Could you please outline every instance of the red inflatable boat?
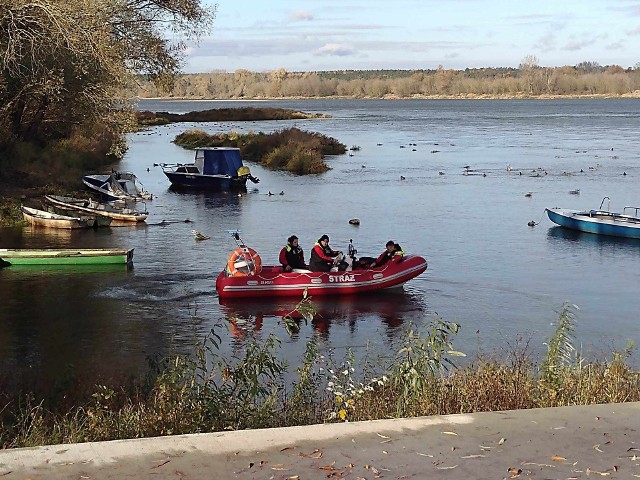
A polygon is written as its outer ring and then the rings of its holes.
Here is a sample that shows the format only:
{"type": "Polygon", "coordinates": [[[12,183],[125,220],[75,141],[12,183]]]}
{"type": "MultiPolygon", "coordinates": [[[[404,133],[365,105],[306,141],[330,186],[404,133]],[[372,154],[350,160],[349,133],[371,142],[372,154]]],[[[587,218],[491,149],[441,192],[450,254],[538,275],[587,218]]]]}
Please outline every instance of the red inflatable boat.
{"type": "Polygon", "coordinates": [[[295,270],[286,274],[281,266],[262,266],[258,255],[251,249],[243,246],[232,254],[225,270],[219,274],[216,283],[216,289],[221,300],[232,298],[302,296],[306,289],[309,296],[350,295],[364,293],[401,286],[406,282],[427,270],[427,261],[420,256],[408,255],[398,263],[389,262],[381,267],[331,272],[313,272],[305,270],[295,270]]]}

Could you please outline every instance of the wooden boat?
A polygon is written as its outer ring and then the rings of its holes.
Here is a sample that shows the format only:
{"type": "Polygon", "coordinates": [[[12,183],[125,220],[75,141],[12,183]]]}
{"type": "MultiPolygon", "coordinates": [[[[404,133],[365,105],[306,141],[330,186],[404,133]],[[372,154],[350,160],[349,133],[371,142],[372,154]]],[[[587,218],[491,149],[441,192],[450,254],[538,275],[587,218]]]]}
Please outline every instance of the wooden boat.
{"type": "Polygon", "coordinates": [[[33,208],[22,206],[21,208],[24,219],[34,226],[65,229],[91,228],[95,222],[95,218],[75,216],[77,217],[56,214],[33,208]]]}
{"type": "Polygon", "coordinates": [[[244,189],[248,180],[258,184],[259,180],[252,176],[249,168],[243,165],[239,149],[230,147],[204,147],[196,149],[194,162],[189,164],[159,164],[174,188],[210,190],[215,191],[226,191],[244,189]]]}
{"type": "Polygon", "coordinates": [[[133,261],[133,253],[134,249],[0,249],[0,257],[12,265],[93,265],[122,264],[131,265],[133,261]]]}
{"type": "MultiPolygon", "coordinates": [[[[78,215],[79,211],[71,208],[55,205],[50,204],[46,204],[42,207],[47,211],[58,215],[62,215],[71,216],[78,215]]],[[[96,215],[83,212],[85,217],[94,219],[94,227],[108,227],[112,222],[112,218],[100,215],[96,215]]]]}
{"type": "Polygon", "coordinates": [[[121,200],[106,203],[100,202],[90,199],[82,199],[70,197],[51,195],[45,195],[45,201],[53,205],[74,210],[88,214],[108,217],[113,220],[110,226],[129,225],[133,223],[145,221],[148,216],[148,212],[127,207],[127,202],[121,200]]]}
{"type": "Polygon", "coordinates": [[[609,197],[605,197],[601,204],[600,209],[582,211],[557,208],[549,208],[545,209],[550,220],[555,223],[563,227],[584,232],[612,236],[630,238],[640,238],[640,218],[638,214],[640,207],[624,207],[623,213],[618,213],[602,210],[603,202],[609,197]],[[633,215],[629,214],[633,211],[633,215]]]}
{"type": "Polygon", "coordinates": [[[82,177],[83,183],[91,190],[100,194],[103,199],[107,201],[114,201],[119,199],[140,200],[152,200],[152,194],[146,191],[135,175],[130,172],[114,172],[107,174],[86,175],[82,177]]]}

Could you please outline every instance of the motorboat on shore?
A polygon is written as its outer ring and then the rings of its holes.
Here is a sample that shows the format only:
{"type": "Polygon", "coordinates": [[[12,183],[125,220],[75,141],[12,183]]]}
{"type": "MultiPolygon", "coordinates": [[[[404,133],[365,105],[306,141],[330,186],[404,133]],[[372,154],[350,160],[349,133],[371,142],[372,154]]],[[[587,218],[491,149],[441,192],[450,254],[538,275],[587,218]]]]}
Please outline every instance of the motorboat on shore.
{"type": "Polygon", "coordinates": [[[63,229],[71,229],[90,228],[94,226],[95,222],[95,218],[86,216],[75,216],[61,215],[30,207],[22,206],[21,209],[23,216],[23,218],[33,226],[63,229]]]}
{"type": "Polygon", "coordinates": [[[602,210],[604,201],[609,199],[609,197],[604,197],[598,210],[587,210],[583,211],[557,208],[549,208],[545,209],[550,220],[558,225],[567,228],[584,232],[611,236],[640,239],[640,217],[638,216],[640,207],[634,207],[628,206],[623,208],[623,213],[618,213],[602,210]]]}
{"type": "Polygon", "coordinates": [[[120,199],[131,200],[150,200],[153,198],[152,194],[146,191],[136,176],[130,172],[114,172],[105,174],[86,175],[82,177],[82,182],[91,190],[96,193],[100,194],[101,198],[107,201],[115,201],[120,199]]]}
{"type": "Polygon", "coordinates": [[[45,195],[44,199],[49,204],[83,213],[112,219],[111,226],[129,225],[145,221],[148,216],[147,210],[141,210],[131,208],[125,200],[119,200],[111,202],[98,202],[92,199],[85,199],[54,195],[45,195]]]}
{"type": "Polygon", "coordinates": [[[356,268],[343,271],[317,272],[296,269],[291,272],[284,272],[282,266],[262,266],[260,256],[252,249],[241,243],[229,258],[227,266],[217,277],[216,288],[220,300],[236,298],[267,297],[301,297],[306,294],[311,296],[352,295],[366,293],[399,287],[427,270],[427,262],[423,257],[415,255],[407,255],[398,263],[388,262],[377,268],[356,268]]]}
{"type": "Polygon", "coordinates": [[[248,180],[257,184],[260,180],[251,175],[249,167],[243,165],[239,149],[230,147],[203,147],[196,149],[194,162],[189,164],[168,164],[164,163],[158,164],[171,183],[172,187],[180,189],[195,189],[217,191],[226,191],[244,189],[248,180]]]}

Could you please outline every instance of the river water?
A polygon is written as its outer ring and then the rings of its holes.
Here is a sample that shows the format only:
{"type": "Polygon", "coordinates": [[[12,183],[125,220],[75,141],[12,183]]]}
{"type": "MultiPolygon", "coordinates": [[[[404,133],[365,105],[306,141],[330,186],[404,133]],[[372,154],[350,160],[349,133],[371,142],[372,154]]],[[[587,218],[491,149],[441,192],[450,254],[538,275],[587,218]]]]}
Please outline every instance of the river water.
{"type": "Polygon", "coordinates": [[[570,232],[555,226],[544,216],[544,207],[598,208],[604,196],[609,196],[612,211],[639,204],[640,100],[313,100],[256,102],[140,101],[140,109],[181,113],[201,109],[252,105],[271,106],[330,114],[332,118],[289,121],[201,123],[160,126],[130,136],[130,148],[119,169],[134,171],[155,198],[147,204],[150,214],[147,225],[69,232],[22,228],[0,229],[0,247],[135,247],[133,270],[8,268],[0,271],[0,378],[6,386],[32,385],[44,379],[59,383],[70,376],[89,382],[102,376],[120,378],[144,371],[149,357],[173,351],[190,351],[194,342],[223,320],[221,353],[232,356],[248,335],[278,334],[283,343],[282,355],[293,365],[298,364],[307,339],[316,334],[323,349],[390,354],[397,346],[405,326],[425,323],[437,317],[462,325],[454,345],[472,356],[478,352],[501,354],[523,341],[535,357],[543,352],[564,301],[579,305],[575,343],[582,352],[598,355],[638,338],[638,310],[633,302],[640,284],[640,242],[570,232]],[[334,248],[345,250],[350,238],[361,255],[376,256],[390,238],[400,243],[405,251],[426,256],[430,269],[404,286],[404,292],[360,298],[319,302],[319,318],[292,337],[285,336],[279,317],[296,302],[244,302],[220,306],[214,281],[235,244],[227,232],[238,229],[266,263],[275,263],[287,236],[296,233],[307,255],[314,241],[327,232],[334,248]],[[271,131],[292,126],[333,136],[358,150],[329,160],[330,172],[301,177],[248,164],[261,183],[244,194],[175,193],[156,163],[189,162],[194,154],[171,143],[175,135],[191,127],[211,132],[271,131]],[[193,228],[212,239],[196,243],[193,228]],[[356,227],[347,222],[356,216],[362,223],[356,227]]]}

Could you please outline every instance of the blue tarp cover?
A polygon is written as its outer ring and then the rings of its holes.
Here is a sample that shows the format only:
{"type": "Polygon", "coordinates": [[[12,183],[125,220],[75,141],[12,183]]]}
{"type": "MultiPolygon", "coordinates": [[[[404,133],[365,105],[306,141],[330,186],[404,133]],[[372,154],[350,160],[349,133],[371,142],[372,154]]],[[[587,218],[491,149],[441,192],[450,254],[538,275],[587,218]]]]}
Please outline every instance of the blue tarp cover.
{"type": "Polygon", "coordinates": [[[239,168],[243,166],[239,151],[240,150],[204,150],[204,175],[227,175],[235,177],[239,168]]]}

